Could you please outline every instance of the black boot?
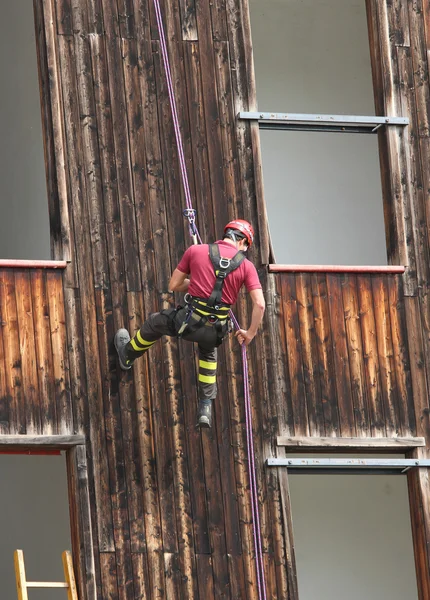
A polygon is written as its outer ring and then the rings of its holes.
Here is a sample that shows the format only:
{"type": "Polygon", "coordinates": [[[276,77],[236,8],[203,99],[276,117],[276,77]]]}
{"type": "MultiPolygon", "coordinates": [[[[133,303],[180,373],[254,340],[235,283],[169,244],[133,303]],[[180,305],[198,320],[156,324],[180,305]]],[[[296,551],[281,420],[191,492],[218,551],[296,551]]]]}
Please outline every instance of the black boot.
{"type": "Polygon", "coordinates": [[[199,403],[197,415],[197,426],[203,428],[210,428],[212,424],[212,400],[210,399],[208,400],[200,400],[199,403]]]}
{"type": "Polygon", "coordinates": [[[116,349],[118,353],[120,367],[124,370],[128,370],[132,367],[134,360],[127,360],[126,354],[125,350],[126,346],[130,340],[130,335],[126,329],[123,328],[118,330],[115,336],[114,340],[114,344],[116,349]]]}

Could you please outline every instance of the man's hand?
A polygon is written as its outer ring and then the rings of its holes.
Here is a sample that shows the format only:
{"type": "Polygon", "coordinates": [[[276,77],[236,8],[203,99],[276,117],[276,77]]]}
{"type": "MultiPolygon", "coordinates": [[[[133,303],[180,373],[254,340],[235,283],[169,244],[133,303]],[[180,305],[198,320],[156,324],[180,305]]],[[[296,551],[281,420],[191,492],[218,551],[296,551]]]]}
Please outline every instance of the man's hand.
{"type": "Polygon", "coordinates": [[[247,330],[239,329],[240,330],[236,331],[235,335],[241,345],[244,344],[246,345],[244,346],[248,346],[249,344],[255,336],[256,335],[251,333],[247,330]]]}

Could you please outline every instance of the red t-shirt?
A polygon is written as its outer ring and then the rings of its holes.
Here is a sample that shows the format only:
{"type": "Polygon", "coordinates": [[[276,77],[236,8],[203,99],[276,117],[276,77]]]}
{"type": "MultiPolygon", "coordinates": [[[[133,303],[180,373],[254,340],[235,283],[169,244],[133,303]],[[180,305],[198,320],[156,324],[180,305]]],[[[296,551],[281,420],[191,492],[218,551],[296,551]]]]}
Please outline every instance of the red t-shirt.
{"type": "MultiPolygon", "coordinates": [[[[216,279],[213,266],[209,254],[209,248],[207,243],[200,245],[193,245],[187,249],[177,267],[178,270],[190,276],[190,283],[188,291],[192,296],[203,298],[209,298],[212,292],[216,279]]],[[[222,294],[222,301],[227,304],[233,305],[236,301],[240,288],[244,283],[247,290],[262,289],[255,266],[246,258],[238,268],[231,272],[225,279],[222,294]]],[[[237,253],[237,249],[232,245],[221,240],[216,242],[220,248],[220,257],[231,258],[237,253]]]]}

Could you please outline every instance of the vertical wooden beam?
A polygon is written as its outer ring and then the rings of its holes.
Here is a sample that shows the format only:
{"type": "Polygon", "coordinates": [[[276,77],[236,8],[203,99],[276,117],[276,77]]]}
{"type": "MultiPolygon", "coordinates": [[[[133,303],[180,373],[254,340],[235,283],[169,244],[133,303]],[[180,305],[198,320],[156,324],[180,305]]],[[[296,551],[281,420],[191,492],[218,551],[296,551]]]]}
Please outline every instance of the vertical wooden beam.
{"type": "Polygon", "coordinates": [[[68,484],[73,554],[75,558],[74,572],[77,576],[77,584],[80,600],[97,600],[95,573],[94,550],[93,543],[88,474],[85,445],[79,445],[67,451],[68,484]]]}

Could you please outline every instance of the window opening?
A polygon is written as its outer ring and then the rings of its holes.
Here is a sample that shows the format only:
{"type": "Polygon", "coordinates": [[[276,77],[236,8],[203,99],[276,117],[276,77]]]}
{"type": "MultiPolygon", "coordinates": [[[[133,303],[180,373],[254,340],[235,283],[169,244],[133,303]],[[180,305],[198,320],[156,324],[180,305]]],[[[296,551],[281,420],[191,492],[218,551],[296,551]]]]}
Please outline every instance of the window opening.
{"type": "Polygon", "coordinates": [[[0,73],[2,84],[2,92],[0,101],[0,259],[51,259],[47,192],[45,170],[35,32],[35,24],[32,4],[25,0],[15,0],[4,4],[0,28],[0,73]]]}
{"type": "MultiPolygon", "coordinates": [[[[378,472],[351,471],[347,474],[316,472],[306,472],[299,475],[288,467],[288,489],[290,498],[299,594],[300,600],[363,600],[377,600],[388,597],[393,600],[418,600],[416,579],[407,481],[407,477],[396,477],[378,472]]],[[[288,459],[327,461],[354,460],[350,455],[311,454],[304,458],[296,453],[288,459]]],[[[363,461],[404,461],[404,455],[379,455],[365,454],[358,457],[363,461]]]]}
{"type": "MultiPolygon", "coordinates": [[[[2,534],[0,538],[0,589],[2,598],[17,598],[14,564],[14,550],[22,549],[26,558],[27,579],[33,581],[64,580],[64,573],[61,557],[63,550],[71,550],[70,524],[66,461],[64,453],[56,456],[0,454],[0,470],[2,485],[2,492],[0,498],[0,523],[2,534]]],[[[29,600],[44,600],[57,598],[65,593],[57,590],[31,589],[29,600]]]]}
{"type": "Polygon", "coordinates": [[[240,113],[241,118],[259,120],[266,205],[273,248],[277,263],[297,264],[387,265],[387,256],[377,135],[328,136],[330,132],[375,133],[387,126],[405,127],[408,120],[400,116],[375,116],[365,0],[327,0],[323,3],[316,3],[311,0],[250,0],[250,8],[258,103],[261,110],[253,113],[240,113]],[[267,108],[285,111],[281,113],[266,113],[267,108]],[[272,129],[289,129],[286,135],[272,129]]]}

